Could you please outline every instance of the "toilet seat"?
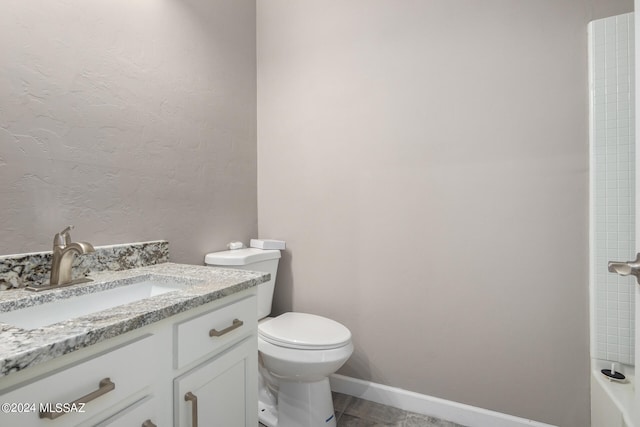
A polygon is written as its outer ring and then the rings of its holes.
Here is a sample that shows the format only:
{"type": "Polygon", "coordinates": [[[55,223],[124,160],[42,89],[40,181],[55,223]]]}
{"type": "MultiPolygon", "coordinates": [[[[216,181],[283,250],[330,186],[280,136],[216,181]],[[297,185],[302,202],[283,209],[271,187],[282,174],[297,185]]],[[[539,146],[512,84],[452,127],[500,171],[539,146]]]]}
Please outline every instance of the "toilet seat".
{"type": "Polygon", "coordinates": [[[333,320],[312,314],[288,312],[265,322],[260,323],[258,329],[258,336],[265,341],[276,346],[292,349],[309,350],[327,350],[340,348],[350,343],[351,339],[351,333],[345,326],[333,320]]]}

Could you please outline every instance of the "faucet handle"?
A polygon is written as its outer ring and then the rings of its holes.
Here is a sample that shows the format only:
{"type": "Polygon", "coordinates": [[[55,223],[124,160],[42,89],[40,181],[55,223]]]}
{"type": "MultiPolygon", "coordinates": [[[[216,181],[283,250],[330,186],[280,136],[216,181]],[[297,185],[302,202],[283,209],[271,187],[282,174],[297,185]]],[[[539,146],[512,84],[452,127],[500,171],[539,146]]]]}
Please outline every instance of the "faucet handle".
{"type": "Polygon", "coordinates": [[[56,246],[63,246],[63,247],[71,243],[70,231],[75,227],[73,225],[69,225],[62,231],[54,236],[54,240],[53,245],[56,246]]]}

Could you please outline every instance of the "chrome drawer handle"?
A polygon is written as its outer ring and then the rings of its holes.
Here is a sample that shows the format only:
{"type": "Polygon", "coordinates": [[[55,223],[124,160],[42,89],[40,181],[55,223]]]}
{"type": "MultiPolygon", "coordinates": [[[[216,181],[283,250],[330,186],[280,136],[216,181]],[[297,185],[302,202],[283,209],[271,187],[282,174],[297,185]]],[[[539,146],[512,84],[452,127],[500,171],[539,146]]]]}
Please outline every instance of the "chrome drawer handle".
{"type": "MultiPolygon", "coordinates": [[[[72,407],[76,406],[83,405],[107,393],[115,389],[115,384],[108,378],[103,378],[99,383],[99,388],[96,390],[68,404],[72,407]]],[[[45,418],[53,420],[65,414],[67,412],[61,411],[57,412],[49,411],[41,411],[39,414],[39,418],[45,418]]]]}
{"type": "Polygon", "coordinates": [[[197,396],[196,396],[191,392],[187,392],[184,397],[185,401],[191,401],[192,403],[192,426],[190,427],[198,427],[198,421],[197,400],[197,396]]]}
{"type": "Polygon", "coordinates": [[[242,326],[244,322],[238,319],[234,319],[231,326],[228,327],[220,331],[219,331],[215,329],[211,329],[209,332],[209,336],[212,337],[219,337],[228,333],[242,326]]]}
{"type": "Polygon", "coordinates": [[[156,427],[158,426],[149,419],[144,422],[143,423],[141,427],[156,427]]]}

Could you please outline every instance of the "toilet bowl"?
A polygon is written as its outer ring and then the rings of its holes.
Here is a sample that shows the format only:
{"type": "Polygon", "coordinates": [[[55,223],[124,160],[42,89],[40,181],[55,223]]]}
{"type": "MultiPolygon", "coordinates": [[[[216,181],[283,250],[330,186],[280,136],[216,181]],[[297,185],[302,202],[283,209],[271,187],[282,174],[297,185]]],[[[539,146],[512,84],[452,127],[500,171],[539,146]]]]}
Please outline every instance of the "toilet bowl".
{"type": "Polygon", "coordinates": [[[335,372],[346,362],[353,352],[350,330],[338,322],[313,314],[288,312],[273,318],[267,317],[270,313],[280,251],[247,248],[206,254],[205,265],[265,272],[270,273],[272,279],[258,286],[258,318],[262,319],[258,327],[259,373],[259,421],[268,427],[336,427],[336,422],[328,376],[335,372]]]}
{"type": "Polygon", "coordinates": [[[338,370],[352,354],[353,346],[349,330],[338,322],[312,314],[289,312],[259,324],[258,345],[262,367],[262,380],[260,386],[259,418],[261,422],[269,427],[305,426],[310,427],[335,426],[336,424],[328,376],[338,370]]]}

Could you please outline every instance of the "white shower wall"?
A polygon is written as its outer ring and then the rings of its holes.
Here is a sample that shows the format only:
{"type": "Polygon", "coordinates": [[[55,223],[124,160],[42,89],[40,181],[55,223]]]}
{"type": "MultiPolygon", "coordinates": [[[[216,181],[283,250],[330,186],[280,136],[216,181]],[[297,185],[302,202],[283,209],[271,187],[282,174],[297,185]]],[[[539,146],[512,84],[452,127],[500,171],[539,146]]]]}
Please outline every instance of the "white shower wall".
{"type": "Polygon", "coordinates": [[[591,246],[592,284],[591,288],[592,308],[592,357],[628,364],[634,364],[634,325],[635,321],[634,288],[635,279],[612,274],[607,271],[607,263],[611,260],[625,261],[635,258],[635,168],[634,43],[634,24],[633,13],[592,21],[589,26],[590,49],[589,62],[590,73],[591,137],[591,223],[592,233],[591,246]]]}

